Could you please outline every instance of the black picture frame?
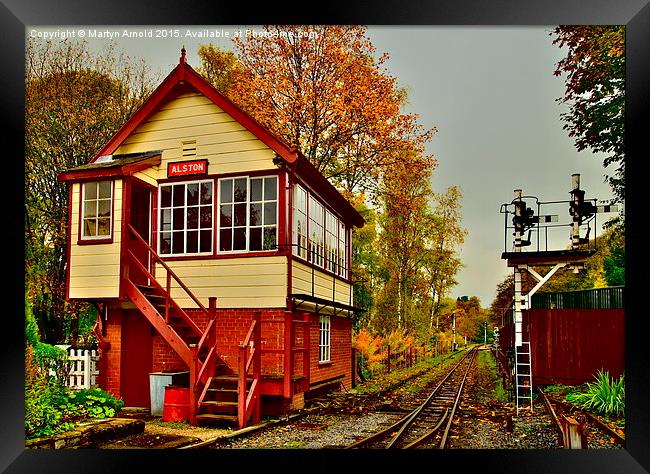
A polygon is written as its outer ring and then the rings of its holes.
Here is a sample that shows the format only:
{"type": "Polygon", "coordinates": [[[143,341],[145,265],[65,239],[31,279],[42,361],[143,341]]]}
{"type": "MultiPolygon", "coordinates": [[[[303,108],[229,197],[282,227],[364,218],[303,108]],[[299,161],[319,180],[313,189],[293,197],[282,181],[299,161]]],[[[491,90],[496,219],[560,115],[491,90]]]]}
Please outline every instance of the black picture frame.
{"type": "Polygon", "coordinates": [[[650,109],[650,10],[647,0],[529,0],[516,2],[509,0],[444,0],[428,2],[413,2],[341,4],[330,2],[293,6],[286,3],[267,3],[259,7],[244,3],[191,0],[106,1],[60,0],[3,0],[0,10],[2,41],[2,112],[8,184],[4,187],[19,199],[24,195],[24,173],[20,158],[24,152],[24,70],[25,25],[166,25],[309,23],[317,24],[422,25],[495,26],[577,24],[626,24],[627,30],[626,137],[626,234],[628,281],[626,308],[626,448],[621,450],[550,451],[508,450],[485,451],[451,450],[444,452],[418,451],[409,453],[325,450],[299,451],[176,451],[24,450],[23,338],[23,305],[19,275],[24,271],[23,238],[19,234],[24,219],[23,208],[9,201],[5,208],[10,220],[3,226],[10,257],[3,266],[10,288],[4,289],[9,305],[3,313],[4,334],[2,374],[0,468],[6,472],[119,472],[145,468],[150,472],[172,472],[191,469],[232,469],[252,471],[251,460],[261,469],[304,470],[353,470],[361,472],[374,469],[448,469],[453,471],[610,473],[650,471],[650,409],[650,385],[646,322],[641,276],[644,237],[640,215],[642,166],[646,148],[643,120],[650,109]]]}

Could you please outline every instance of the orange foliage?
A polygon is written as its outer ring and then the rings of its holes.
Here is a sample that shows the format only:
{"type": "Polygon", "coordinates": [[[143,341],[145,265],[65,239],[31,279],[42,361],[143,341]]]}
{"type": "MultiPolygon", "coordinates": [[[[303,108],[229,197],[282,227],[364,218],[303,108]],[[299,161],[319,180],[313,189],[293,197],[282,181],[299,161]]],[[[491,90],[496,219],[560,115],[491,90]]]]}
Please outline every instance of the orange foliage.
{"type": "Polygon", "coordinates": [[[229,97],[269,129],[303,152],[318,169],[337,186],[350,191],[371,187],[378,181],[385,166],[395,160],[396,152],[408,142],[413,149],[421,149],[433,132],[417,124],[417,115],[400,113],[406,94],[384,67],[388,55],[374,56],[375,49],[367,37],[365,26],[266,26],[265,31],[270,34],[233,39],[243,68],[235,73],[236,77],[228,91],[229,97]]]}

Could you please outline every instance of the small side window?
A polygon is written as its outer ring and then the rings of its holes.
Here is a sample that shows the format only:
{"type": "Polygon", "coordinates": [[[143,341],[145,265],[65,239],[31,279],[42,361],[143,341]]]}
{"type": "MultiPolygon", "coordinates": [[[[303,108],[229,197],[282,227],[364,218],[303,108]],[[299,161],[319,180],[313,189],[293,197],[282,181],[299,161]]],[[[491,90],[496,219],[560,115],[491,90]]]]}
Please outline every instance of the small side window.
{"type": "Polygon", "coordinates": [[[113,181],[101,181],[97,182],[88,182],[82,184],[82,205],[81,228],[81,240],[97,240],[108,239],[112,237],[113,217],[113,181]]]}

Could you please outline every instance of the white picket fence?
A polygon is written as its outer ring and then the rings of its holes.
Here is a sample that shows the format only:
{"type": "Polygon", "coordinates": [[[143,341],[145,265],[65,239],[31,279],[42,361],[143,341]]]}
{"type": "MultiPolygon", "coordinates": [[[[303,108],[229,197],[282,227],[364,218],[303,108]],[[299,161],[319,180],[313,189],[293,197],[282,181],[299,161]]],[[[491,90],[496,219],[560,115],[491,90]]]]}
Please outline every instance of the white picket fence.
{"type": "MultiPolygon", "coordinates": [[[[94,350],[85,350],[72,348],[67,345],[56,345],[68,352],[70,371],[65,385],[72,389],[86,389],[98,386],[96,380],[99,373],[98,368],[98,353],[94,350]]],[[[49,375],[55,375],[52,370],[49,375]]]]}

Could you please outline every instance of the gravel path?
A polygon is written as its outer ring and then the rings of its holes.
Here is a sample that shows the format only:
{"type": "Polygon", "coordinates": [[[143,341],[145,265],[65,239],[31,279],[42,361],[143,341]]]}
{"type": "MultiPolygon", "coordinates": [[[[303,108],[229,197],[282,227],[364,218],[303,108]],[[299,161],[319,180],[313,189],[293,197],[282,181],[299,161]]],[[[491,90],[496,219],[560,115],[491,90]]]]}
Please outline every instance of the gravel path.
{"type": "Polygon", "coordinates": [[[332,414],[324,415],[312,414],[278,427],[261,431],[245,438],[236,438],[229,442],[223,442],[213,447],[224,449],[236,449],[249,448],[262,449],[299,448],[306,449],[341,448],[390,425],[399,419],[401,415],[382,413],[368,413],[370,414],[352,416],[340,414],[332,414]]]}

